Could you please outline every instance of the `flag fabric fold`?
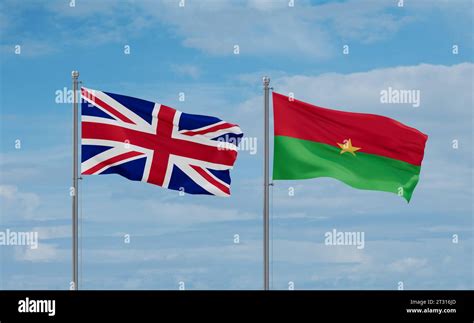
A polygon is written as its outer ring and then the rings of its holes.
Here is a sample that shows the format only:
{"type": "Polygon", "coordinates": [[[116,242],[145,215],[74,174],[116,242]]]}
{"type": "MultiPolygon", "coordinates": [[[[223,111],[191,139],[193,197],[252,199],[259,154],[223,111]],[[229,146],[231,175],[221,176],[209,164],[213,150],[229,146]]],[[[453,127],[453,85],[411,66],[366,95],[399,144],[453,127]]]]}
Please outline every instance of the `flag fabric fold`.
{"type": "Polygon", "coordinates": [[[347,112],[319,107],[273,92],[274,122],[274,147],[273,180],[290,180],[329,177],[337,179],[355,188],[391,192],[403,197],[409,202],[418,182],[425,146],[428,136],[417,130],[387,117],[371,114],[347,112]]]}
{"type": "Polygon", "coordinates": [[[183,113],[165,105],[123,95],[82,88],[81,149],[81,174],[89,175],[118,174],[130,180],[145,182],[191,194],[201,194],[221,196],[230,196],[230,172],[237,158],[238,145],[243,134],[238,125],[226,122],[215,117],[183,113]]]}

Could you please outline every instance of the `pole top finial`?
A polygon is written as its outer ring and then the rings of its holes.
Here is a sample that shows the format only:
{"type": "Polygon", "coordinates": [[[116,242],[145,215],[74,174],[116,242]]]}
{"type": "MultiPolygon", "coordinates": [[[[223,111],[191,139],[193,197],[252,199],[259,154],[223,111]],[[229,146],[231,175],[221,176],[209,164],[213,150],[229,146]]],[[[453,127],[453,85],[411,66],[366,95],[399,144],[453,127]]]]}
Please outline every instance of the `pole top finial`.
{"type": "Polygon", "coordinates": [[[79,72],[76,70],[74,70],[71,72],[72,78],[78,78],[79,76],[79,72]]]}
{"type": "Polygon", "coordinates": [[[270,77],[266,76],[263,77],[263,82],[264,86],[268,86],[270,82],[270,77]]]}

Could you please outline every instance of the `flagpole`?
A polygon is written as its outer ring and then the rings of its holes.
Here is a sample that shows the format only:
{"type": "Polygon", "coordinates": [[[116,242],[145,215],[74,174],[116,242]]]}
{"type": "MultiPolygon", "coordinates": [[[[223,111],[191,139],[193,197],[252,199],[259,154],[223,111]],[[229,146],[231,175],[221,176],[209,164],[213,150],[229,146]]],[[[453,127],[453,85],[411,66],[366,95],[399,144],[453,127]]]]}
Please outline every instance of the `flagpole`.
{"type": "Polygon", "coordinates": [[[73,93],[73,175],[72,206],[72,268],[72,283],[71,290],[78,290],[78,83],[79,71],[72,71],[73,93]]]}
{"type": "Polygon", "coordinates": [[[263,247],[264,251],[264,290],[270,290],[269,279],[270,274],[269,261],[269,95],[270,87],[269,89],[270,79],[267,75],[263,77],[264,93],[264,199],[263,222],[264,226],[263,235],[264,243],[263,247]]]}

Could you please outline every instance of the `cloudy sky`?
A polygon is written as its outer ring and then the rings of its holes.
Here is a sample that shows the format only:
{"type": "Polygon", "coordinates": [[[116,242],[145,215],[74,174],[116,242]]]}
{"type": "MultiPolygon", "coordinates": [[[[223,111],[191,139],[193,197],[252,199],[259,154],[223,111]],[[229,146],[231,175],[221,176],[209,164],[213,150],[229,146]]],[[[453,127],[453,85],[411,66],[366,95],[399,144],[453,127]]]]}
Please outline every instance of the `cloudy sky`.
{"type": "Polygon", "coordinates": [[[71,70],[78,69],[84,86],[156,101],[189,113],[208,114],[239,124],[247,137],[257,139],[258,151],[242,150],[232,174],[232,197],[226,198],[184,195],[140,182],[130,182],[116,175],[85,177],[80,184],[81,244],[80,287],[86,289],[178,289],[182,281],[187,289],[260,289],[262,285],[262,134],[263,122],[261,77],[269,74],[274,90],[320,106],[389,116],[429,134],[420,180],[410,203],[391,193],[356,190],[332,179],[275,182],[271,193],[271,287],[277,289],[356,289],[398,289],[402,283],[404,289],[473,289],[473,76],[472,1],[406,1],[399,7],[399,0],[373,1],[325,1],[281,0],[216,1],[179,0],[147,1],[94,1],[90,0],[22,1],[3,0],[0,5],[0,230],[39,232],[39,249],[22,246],[0,246],[0,289],[68,289],[71,276],[71,217],[70,196],[72,105],[58,102],[57,92],[71,87],[71,70]],[[365,247],[324,245],[325,233],[332,230],[365,233],[365,247]],[[421,91],[421,104],[381,104],[380,92],[389,88],[421,91]],[[181,92],[185,94],[185,102],[178,100],[181,92]]]}

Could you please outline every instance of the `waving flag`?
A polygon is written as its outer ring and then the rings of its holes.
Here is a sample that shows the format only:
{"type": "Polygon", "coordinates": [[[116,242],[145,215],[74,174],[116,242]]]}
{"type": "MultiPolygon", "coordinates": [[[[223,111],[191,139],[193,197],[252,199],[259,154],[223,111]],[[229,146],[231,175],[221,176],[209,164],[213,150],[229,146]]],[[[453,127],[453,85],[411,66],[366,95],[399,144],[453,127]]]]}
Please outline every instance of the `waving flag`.
{"type": "Polygon", "coordinates": [[[230,196],[230,172],[237,157],[237,146],[243,134],[238,126],[213,117],[183,113],[167,106],[160,104],[122,95],[82,88],[82,158],[81,171],[83,175],[118,174],[131,180],[147,182],[170,189],[183,191],[190,194],[202,194],[222,196],[230,196]]]}
{"type": "Polygon", "coordinates": [[[337,179],[355,188],[391,192],[403,197],[409,202],[418,182],[426,143],[428,136],[416,129],[389,118],[379,115],[338,111],[311,105],[273,92],[274,118],[274,152],[273,179],[279,180],[329,177],[337,179]]]}

